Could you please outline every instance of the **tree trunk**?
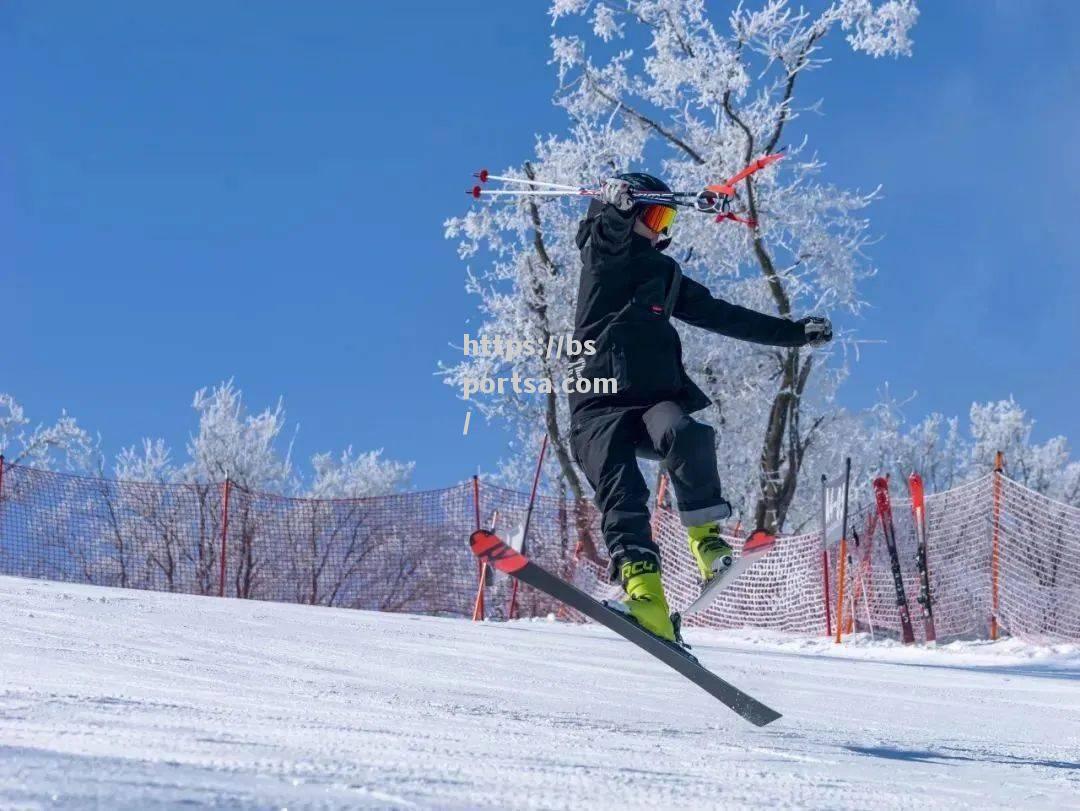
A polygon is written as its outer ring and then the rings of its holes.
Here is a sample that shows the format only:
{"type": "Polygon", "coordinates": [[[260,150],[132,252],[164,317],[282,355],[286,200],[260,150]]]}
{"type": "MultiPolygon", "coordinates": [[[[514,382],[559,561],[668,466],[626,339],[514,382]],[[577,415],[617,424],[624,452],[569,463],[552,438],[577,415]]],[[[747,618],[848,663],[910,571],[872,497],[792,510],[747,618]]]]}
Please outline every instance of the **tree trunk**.
{"type": "MultiPolygon", "coordinates": [[[[563,437],[558,424],[557,395],[558,388],[552,385],[553,391],[546,396],[545,425],[549,441],[560,467],[561,472],[576,499],[583,497],[580,480],[572,463],[567,444],[563,437]]],[[[547,346],[552,333],[548,315],[546,285],[531,260],[528,264],[530,271],[530,285],[532,296],[527,305],[536,317],[542,346],[547,346]]],[[[541,220],[536,202],[530,200],[527,205],[533,229],[534,248],[540,264],[552,275],[559,275],[560,269],[551,259],[544,242],[541,220]]],[[[545,353],[542,359],[544,375],[554,384],[554,372],[545,353]]],[[[527,177],[535,180],[535,171],[530,162],[526,162],[524,168],[527,177]]]]}

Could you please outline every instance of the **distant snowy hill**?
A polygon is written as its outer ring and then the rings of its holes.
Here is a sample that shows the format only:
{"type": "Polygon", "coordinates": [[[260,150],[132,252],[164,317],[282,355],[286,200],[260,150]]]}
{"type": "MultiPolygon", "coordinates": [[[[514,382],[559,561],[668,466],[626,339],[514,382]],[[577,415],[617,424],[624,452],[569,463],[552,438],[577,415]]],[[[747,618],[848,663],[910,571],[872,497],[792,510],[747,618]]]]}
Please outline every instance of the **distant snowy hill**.
{"type": "Polygon", "coordinates": [[[1080,808],[1080,647],[1037,648],[1012,642],[959,644],[926,651],[858,640],[845,646],[754,632],[689,632],[697,655],[720,674],[785,714],[764,730],[750,726],[698,689],[604,629],[539,622],[501,624],[128,591],[0,577],[0,808],[141,808],[183,804],[270,808],[627,808],[1080,808]]]}

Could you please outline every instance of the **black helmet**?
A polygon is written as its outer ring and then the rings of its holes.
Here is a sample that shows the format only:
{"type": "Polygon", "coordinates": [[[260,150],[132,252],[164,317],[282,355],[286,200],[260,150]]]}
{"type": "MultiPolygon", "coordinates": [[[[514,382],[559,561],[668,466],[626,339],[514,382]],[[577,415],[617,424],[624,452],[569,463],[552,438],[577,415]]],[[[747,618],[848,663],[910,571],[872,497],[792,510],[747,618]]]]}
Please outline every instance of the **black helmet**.
{"type": "Polygon", "coordinates": [[[672,193],[671,188],[661,180],[649,174],[638,172],[618,174],[616,178],[626,181],[629,185],[631,190],[635,192],[646,192],[672,193]]]}
{"type": "MultiPolygon", "coordinates": [[[[629,183],[631,190],[639,194],[647,194],[648,192],[671,193],[671,188],[660,179],[646,173],[636,172],[617,174],[618,178],[629,183]]],[[[671,245],[671,238],[665,229],[665,236],[655,243],[656,250],[663,251],[671,245]]],[[[639,205],[665,205],[658,200],[646,203],[639,203],[639,205]]],[[[671,204],[668,208],[675,208],[671,204]]]]}
{"type": "MultiPolygon", "coordinates": [[[[628,183],[632,191],[642,195],[649,192],[668,193],[672,191],[662,180],[646,173],[636,172],[618,174],[615,177],[628,183]]],[[[579,249],[584,247],[589,238],[591,224],[600,214],[604,205],[600,200],[594,197],[590,202],[587,216],[580,224],[576,239],[579,249]]],[[[665,237],[657,242],[655,247],[662,252],[672,243],[670,237],[665,237]]],[[[655,201],[649,204],[663,204],[655,201]]]]}

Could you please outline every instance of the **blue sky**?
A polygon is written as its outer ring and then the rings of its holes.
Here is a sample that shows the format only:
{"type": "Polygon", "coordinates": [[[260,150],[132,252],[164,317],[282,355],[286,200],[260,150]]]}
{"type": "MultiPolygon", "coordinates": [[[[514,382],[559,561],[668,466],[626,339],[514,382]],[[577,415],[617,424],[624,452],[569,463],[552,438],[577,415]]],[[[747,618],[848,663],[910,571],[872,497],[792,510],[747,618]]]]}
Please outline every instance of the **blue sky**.
{"type": "MultiPolygon", "coordinates": [[[[462,191],[477,166],[502,167],[529,157],[534,133],[563,130],[565,118],[549,103],[555,77],[547,64],[549,26],[544,2],[98,3],[12,1],[0,4],[0,301],[5,325],[0,383],[42,421],[65,408],[102,436],[109,454],[145,436],[162,436],[180,450],[195,421],[189,403],[194,389],[233,376],[253,407],[284,397],[289,415],[301,425],[296,451],[384,447],[389,457],[417,460],[417,486],[446,486],[480,467],[490,470],[506,445],[499,428],[478,423],[462,438],[463,405],[433,376],[438,360],[452,360],[475,304],[463,291],[463,266],[442,234],[442,221],[469,205],[462,191]]],[[[806,78],[801,100],[824,97],[823,116],[803,123],[837,184],[886,191],[869,213],[881,241],[871,253],[881,272],[864,291],[873,305],[857,325],[863,337],[887,342],[866,346],[843,396],[850,407],[868,406],[886,380],[897,394],[919,392],[907,413],[965,413],[971,401],[1015,395],[1038,421],[1039,437],[1063,433],[1080,443],[1076,372],[1080,358],[1077,201],[1080,167],[1077,150],[1080,6],[1063,3],[965,2],[923,3],[913,59],[875,61],[828,42],[832,64],[806,78]]]]}

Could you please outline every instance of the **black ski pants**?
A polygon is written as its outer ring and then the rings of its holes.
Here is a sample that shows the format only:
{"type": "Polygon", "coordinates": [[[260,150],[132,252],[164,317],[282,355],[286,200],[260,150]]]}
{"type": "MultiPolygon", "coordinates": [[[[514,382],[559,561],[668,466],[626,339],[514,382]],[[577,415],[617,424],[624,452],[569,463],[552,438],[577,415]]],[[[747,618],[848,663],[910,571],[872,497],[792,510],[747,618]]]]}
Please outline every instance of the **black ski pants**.
{"type": "Polygon", "coordinates": [[[691,419],[679,403],[665,401],[651,406],[605,408],[575,414],[572,419],[571,446],[574,456],[595,491],[594,502],[601,512],[603,536],[611,558],[613,576],[622,562],[649,559],[660,563],[660,551],[652,537],[648,506],[649,490],[638,465],[637,456],[660,460],[668,475],[676,497],[683,525],[692,527],[731,516],[731,506],[723,499],[715,456],[715,431],[709,426],[691,419]]]}

